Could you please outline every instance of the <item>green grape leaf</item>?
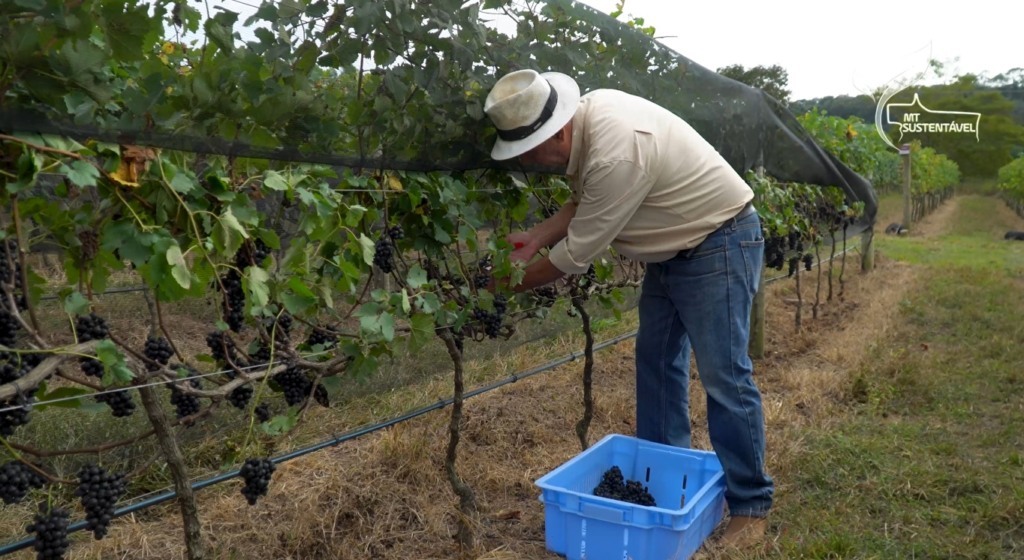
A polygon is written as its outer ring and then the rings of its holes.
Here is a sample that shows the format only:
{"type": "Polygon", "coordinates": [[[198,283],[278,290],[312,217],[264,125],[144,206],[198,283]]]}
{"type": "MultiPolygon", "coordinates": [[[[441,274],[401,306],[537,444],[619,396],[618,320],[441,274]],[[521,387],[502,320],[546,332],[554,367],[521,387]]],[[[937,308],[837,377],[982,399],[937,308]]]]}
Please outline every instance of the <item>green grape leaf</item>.
{"type": "Polygon", "coordinates": [[[90,302],[78,291],[74,291],[64,298],[64,311],[70,315],[79,315],[88,313],[90,306],[90,302]]]}
{"type": "Polygon", "coordinates": [[[266,306],[269,302],[269,287],[266,285],[270,278],[268,273],[264,269],[257,267],[251,266],[246,268],[245,274],[243,278],[243,283],[251,296],[252,311],[255,312],[266,306]]]}
{"type": "Polygon", "coordinates": [[[286,415],[277,415],[261,425],[261,429],[267,434],[271,436],[279,436],[292,430],[298,424],[298,411],[296,407],[291,407],[286,415]]]}
{"type": "Polygon", "coordinates": [[[359,243],[361,247],[363,259],[366,265],[372,266],[373,264],[375,253],[375,242],[369,238],[364,234],[360,233],[359,239],[359,243]]]}
{"type": "Polygon", "coordinates": [[[40,410],[51,407],[66,408],[79,408],[86,402],[81,399],[73,398],[90,394],[94,391],[79,387],[60,387],[50,392],[37,397],[37,403],[34,408],[40,410]]]}
{"type": "Polygon", "coordinates": [[[421,268],[418,264],[414,264],[409,270],[406,281],[410,289],[417,290],[429,282],[426,271],[421,268]]]}
{"type": "Polygon", "coordinates": [[[401,291],[401,307],[404,313],[407,314],[411,311],[410,299],[407,291],[406,291],[404,287],[401,291]]]}
{"type": "Polygon", "coordinates": [[[75,160],[69,165],[61,163],[60,172],[66,175],[69,181],[82,188],[95,187],[100,174],[96,167],[87,162],[79,160],[75,160]]]}
{"type": "Polygon", "coordinates": [[[113,342],[108,339],[104,339],[97,344],[96,349],[96,358],[103,363],[105,371],[102,380],[103,387],[125,384],[131,382],[134,377],[134,373],[127,367],[123,355],[113,342]]]}
{"type": "Polygon", "coordinates": [[[177,245],[172,245],[167,251],[166,255],[167,261],[171,266],[171,273],[173,277],[181,287],[187,290],[191,285],[191,274],[188,268],[188,264],[185,260],[180,247],[177,245]]]}
{"type": "Polygon", "coordinates": [[[412,331],[409,340],[409,347],[411,351],[416,351],[423,347],[431,341],[434,336],[434,319],[432,315],[421,313],[412,315],[410,322],[412,331]]]}
{"type": "Polygon", "coordinates": [[[270,169],[266,174],[263,183],[266,187],[274,191],[286,191],[289,187],[287,180],[278,172],[270,169]]]}
{"type": "Polygon", "coordinates": [[[300,315],[317,303],[317,297],[303,281],[297,277],[293,277],[288,281],[287,285],[291,292],[282,294],[281,299],[289,313],[296,315],[300,315]]]}

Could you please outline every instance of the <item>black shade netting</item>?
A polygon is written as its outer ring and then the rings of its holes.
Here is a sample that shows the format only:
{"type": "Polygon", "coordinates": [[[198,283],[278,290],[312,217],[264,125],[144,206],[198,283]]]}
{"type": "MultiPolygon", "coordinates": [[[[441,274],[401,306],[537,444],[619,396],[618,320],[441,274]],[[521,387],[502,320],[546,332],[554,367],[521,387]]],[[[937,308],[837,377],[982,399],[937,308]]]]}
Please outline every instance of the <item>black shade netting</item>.
{"type": "Polygon", "coordinates": [[[5,72],[0,91],[0,129],[7,133],[42,133],[203,153],[325,164],[363,169],[428,170],[506,169],[517,164],[491,161],[488,155],[496,132],[481,108],[496,77],[521,68],[562,72],[576,78],[584,92],[598,88],[620,89],[653,100],[687,120],[741,173],[762,165],[766,173],[782,181],[840,187],[850,202],[865,202],[865,213],[855,230],[873,223],[878,204],[871,184],[817,145],[785,107],[763,92],[717,74],[687,59],[640,31],[587,6],[568,0],[531,1],[397,0],[247,2],[119,2],[39,0],[35,2],[4,3],[0,11],[5,72]]]}

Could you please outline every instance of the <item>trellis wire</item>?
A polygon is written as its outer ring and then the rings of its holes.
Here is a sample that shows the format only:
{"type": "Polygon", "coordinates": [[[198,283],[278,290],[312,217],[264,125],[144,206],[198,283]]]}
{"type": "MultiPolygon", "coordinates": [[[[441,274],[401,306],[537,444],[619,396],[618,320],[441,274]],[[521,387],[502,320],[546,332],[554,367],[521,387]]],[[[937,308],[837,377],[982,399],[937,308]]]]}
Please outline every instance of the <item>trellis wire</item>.
{"type": "MultiPolygon", "coordinates": [[[[275,464],[283,463],[326,448],[336,446],[348,441],[415,418],[436,410],[440,410],[454,402],[454,398],[447,398],[398,416],[386,421],[373,424],[342,434],[301,449],[290,452],[272,459],[275,464]]],[[[575,352],[532,369],[508,377],[502,380],[480,387],[465,394],[464,400],[492,391],[504,386],[548,371],[582,357],[584,352],[575,352]]],[[[112,517],[116,518],[152,507],[175,498],[177,494],[173,491],[169,491],[115,510],[112,517]]],[[[238,476],[240,471],[237,469],[195,482],[191,486],[195,491],[224,482],[238,476]]],[[[0,556],[31,547],[35,542],[35,536],[0,546],[0,556]]],[[[602,342],[594,346],[595,351],[600,350],[636,336],[637,331],[633,330],[602,342]]],[[[85,529],[87,525],[85,521],[79,521],[68,525],[68,534],[85,529]]]]}
{"type": "MultiPolygon", "coordinates": [[[[386,421],[372,424],[271,459],[276,465],[355,439],[418,417],[433,411],[442,409],[454,402],[454,398],[447,398],[403,414],[386,421]]],[[[568,355],[542,365],[470,391],[465,394],[464,400],[487,393],[507,385],[548,371],[582,357],[584,352],[573,352],[568,355]]],[[[167,491],[158,495],[144,499],[118,509],[113,514],[114,518],[120,517],[150,508],[175,498],[177,494],[173,491],[167,491]]],[[[237,469],[195,482],[191,485],[194,490],[200,490],[229,480],[239,475],[240,471],[237,469]]],[[[30,537],[19,541],[0,546],[0,556],[33,546],[36,537],[30,537]]],[[[594,345],[594,352],[637,336],[637,329],[594,345]]],[[[68,534],[85,529],[87,525],[85,521],[78,521],[68,526],[68,534]]],[[[765,284],[784,279],[789,276],[780,276],[766,279],[765,284]]],[[[850,248],[836,255],[841,256],[856,249],[850,248]]],[[[825,261],[817,261],[819,266],[825,261]]],[[[835,258],[830,256],[829,262],[835,258]]]]}
{"type": "MultiPolygon", "coordinates": [[[[173,380],[161,380],[138,385],[107,389],[102,391],[19,405],[0,407],[0,413],[18,409],[30,409],[36,406],[49,405],[67,401],[79,400],[89,397],[95,397],[105,394],[116,393],[141,388],[168,385],[184,381],[184,379],[177,379],[173,380]]],[[[840,252],[833,257],[817,261],[814,266],[818,267],[827,262],[832,262],[837,258],[852,252],[858,252],[859,248],[852,247],[840,252]]],[[[198,379],[231,373],[235,370],[222,370],[209,373],[194,375],[188,377],[198,379]]],[[[269,363],[264,363],[237,368],[242,371],[251,371],[267,367],[269,363]]],[[[788,274],[765,278],[765,284],[789,278],[788,274]]],[[[329,352],[323,352],[300,355],[302,359],[323,355],[329,352]]],[[[523,310],[528,313],[542,308],[540,306],[523,310]]],[[[104,293],[119,293],[130,291],[135,291],[135,289],[123,289],[122,292],[114,292],[114,290],[104,293]]],[[[537,340],[536,338],[522,342],[527,344],[537,340]]],[[[147,289],[143,287],[136,289],[140,291],[147,289]]]]}

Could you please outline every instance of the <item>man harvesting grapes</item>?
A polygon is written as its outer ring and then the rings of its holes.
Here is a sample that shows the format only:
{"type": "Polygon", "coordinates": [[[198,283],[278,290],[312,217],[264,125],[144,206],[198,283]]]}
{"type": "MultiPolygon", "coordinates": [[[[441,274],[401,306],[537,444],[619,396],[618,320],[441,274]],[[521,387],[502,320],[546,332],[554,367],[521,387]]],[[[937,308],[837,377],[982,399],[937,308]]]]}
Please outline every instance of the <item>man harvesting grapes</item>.
{"type": "Polygon", "coordinates": [[[710,439],[725,472],[731,519],[722,540],[741,547],[761,540],[775,487],[765,470],[765,437],[761,397],[752,377],[752,363],[747,352],[752,299],[759,286],[765,244],[750,187],[688,123],[655,103],[617,90],[601,89],[581,96],[578,85],[569,75],[521,70],[502,77],[488,94],[484,110],[499,131],[491,156],[496,160],[518,159],[525,165],[564,169],[572,187],[572,198],[555,214],[527,231],[510,234],[508,241],[517,247],[511,257],[530,263],[518,290],[529,290],[552,282],[566,274],[582,274],[609,245],[625,256],[647,264],[639,307],[640,324],[636,344],[636,418],[638,438],[690,448],[689,389],[689,356],[692,348],[706,393],[710,439]],[[535,259],[543,247],[550,247],[548,254],[535,259]]]}

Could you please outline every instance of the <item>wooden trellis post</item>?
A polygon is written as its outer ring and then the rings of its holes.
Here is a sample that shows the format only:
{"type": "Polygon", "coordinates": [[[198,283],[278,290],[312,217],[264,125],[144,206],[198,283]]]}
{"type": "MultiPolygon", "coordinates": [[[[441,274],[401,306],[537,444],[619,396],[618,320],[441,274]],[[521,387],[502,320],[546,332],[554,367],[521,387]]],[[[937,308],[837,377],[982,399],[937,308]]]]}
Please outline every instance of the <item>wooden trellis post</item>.
{"type": "Polygon", "coordinates": [[[900,148],[899,153],[901,157],[903,166],[903,182],[904,212],[903,227],[909,230],[913,220],[911,186],[911,148],[910,144],[903,144],[900,148]]]}
{"type": "Polygon", "coordinates": [[[873,242],[874,230],[873,226],[861,233],[861,270],[864,272],[869,272],[873,270],[874,266],[874,246],[873,242]]]}

